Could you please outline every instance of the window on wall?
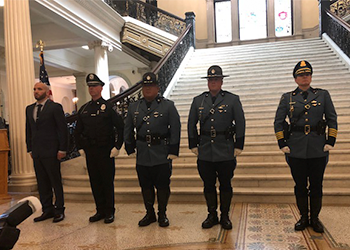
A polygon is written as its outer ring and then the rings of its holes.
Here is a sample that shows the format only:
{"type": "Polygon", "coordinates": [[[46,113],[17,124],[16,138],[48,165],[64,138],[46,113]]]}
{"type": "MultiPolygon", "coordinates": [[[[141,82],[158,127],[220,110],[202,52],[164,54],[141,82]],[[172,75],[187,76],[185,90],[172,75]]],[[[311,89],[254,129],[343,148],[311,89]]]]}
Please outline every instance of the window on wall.
{"type": "Polygon", "coordinates": [[[219,43],[225,42],[229,42],[232,40],[231,17],[231,1],[229,0],[226,0],[222,1],[215,1],[215,22],[216,38],[216,42],[219,43]]]}
{"type": "Polygon", "coordinates": [[[238,0],[239,8],[239,16],[240,36],[240,40],[247,40],[263,38],[267,38],[267,27],[266,4],[266,0],[238,0]]]}
{"type": "Polygon", "coordinates": [[[292,35],[292,15],[291,0],[274,0],[275,14],[275,34],[277,37],[286,36],[292,35]]]}

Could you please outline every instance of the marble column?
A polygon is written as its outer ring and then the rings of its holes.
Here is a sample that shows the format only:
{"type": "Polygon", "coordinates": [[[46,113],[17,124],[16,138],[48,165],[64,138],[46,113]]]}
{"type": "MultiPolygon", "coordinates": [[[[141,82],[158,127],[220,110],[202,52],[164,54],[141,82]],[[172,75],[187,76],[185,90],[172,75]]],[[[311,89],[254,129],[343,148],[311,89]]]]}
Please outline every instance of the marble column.
{"type": "Polygon", "coordinates": [[[215,29],[214,24],[215,26],[214,13],[214,4],[213,0],[206,0],[207,10],[207,29],[208,43],[207,41],[208,47],[213,47],[214,44],[215,46],[215,39],[216,41],[215,34],[215,29]]]}
{"type": "Polygon", "coordinates": [[[72,74],[75,76],[76,82],[76,94],[78,98],[77,106],[79,111],[79,108],[91,99],[91,97],[88,91],[88,88],[86,82],[86,75],[88,74],[82,73],[78,73],[76,74],[72,74]]]}
{"type": "Polygon", "coordinates": [[[95,73],[105,84],[103,87],[102,93],[102,97],[107,100],[110,98],[109,74],[109,72],[107,50],[112,50],[112,47],[105,42],[103,41],[96,41],[89,43],[89,49],[94,49],[95,69],[95,73]]]}
{"type": "Polygon", "coordinates": [[[293,2],[292,0],[293,6],[293,21],[294,33],[293,35],[297,38],[302,38],[303,36],[302,27],[302,23],[301,6],[301,0],[294,0],[293,2]]]}
{"type": "Polygon", "coordinates": [[[32,191],[36,189],[36,180],[32,160],[26,149],[25,138],[25,109],[27,105],[34,102],[33,91],[33,86],[35,82],[34,70],[33,49],[30,18],[29,11],[29,0],[16,1],[10,0],[5,0],[4,7],[4,26],[5,46],[6,70],[8,90],[10,135],[11,160],[12,164],[12,173],[10,177],[9,191],[32,191]]]}

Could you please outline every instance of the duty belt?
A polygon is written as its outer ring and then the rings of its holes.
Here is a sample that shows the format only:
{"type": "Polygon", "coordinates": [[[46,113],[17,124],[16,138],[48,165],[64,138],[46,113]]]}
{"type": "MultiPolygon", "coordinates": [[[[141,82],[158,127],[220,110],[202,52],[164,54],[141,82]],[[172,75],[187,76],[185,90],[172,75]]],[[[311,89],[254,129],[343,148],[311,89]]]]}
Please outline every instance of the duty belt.
{"type": "Polygon", "coordinates": [[[165,140],[169,137],[166,135],[149,134],[148,134],[145,136],[137,135],[137,140],[144,141],[153,145],[159,145],[161,142],[161,140],[165,140]]]}
{"type": "Polygon", "coordinates": [[[314,126],[307,125],[303,126],[292,126],[291,130],[292,132],[294,131],[305,132],[303,133],[308,134],[312,131],[317,131],[317,126],[314,126]]]}
{"type": "Polygon", "coordinates": [[[212,130],[202,130],[200,131],[200,135],[211,136],[209,137],[214,138],[218,135],[226,135],[227,133],[227,131],[218,131],[214,129],[210,129],[212,130]]]}

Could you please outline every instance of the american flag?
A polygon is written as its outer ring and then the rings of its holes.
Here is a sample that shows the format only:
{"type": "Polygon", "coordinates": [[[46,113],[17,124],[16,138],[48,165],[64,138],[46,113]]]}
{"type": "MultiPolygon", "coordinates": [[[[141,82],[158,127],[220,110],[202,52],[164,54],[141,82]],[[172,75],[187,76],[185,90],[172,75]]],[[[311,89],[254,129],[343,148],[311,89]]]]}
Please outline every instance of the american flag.
{"type": "Polygon", "coordinates": [[[47,72],[45,68],[44,59],[44,55],[43,51],[41,51],[39,56],[40,58],[40,63],[39,78],[42,83],[46,84],[49,88],[49,97],[52,101],[53,99],[51,88],[49,81],[49,78],[47,72]]]}

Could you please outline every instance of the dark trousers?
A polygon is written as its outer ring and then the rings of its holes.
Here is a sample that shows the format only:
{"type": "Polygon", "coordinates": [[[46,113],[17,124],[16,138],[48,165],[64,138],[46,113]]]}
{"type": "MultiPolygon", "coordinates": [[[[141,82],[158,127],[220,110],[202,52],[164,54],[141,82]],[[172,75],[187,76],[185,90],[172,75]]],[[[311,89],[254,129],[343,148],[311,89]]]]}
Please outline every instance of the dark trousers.
{"type": "Polygon", "coordinates": [[[85,149],[87,167],[92,191],[96,206],[97,212],[104,214],[114,214],[115,210],[114,203],[115,203],[114,196],[114,188],[115,166],[115,159],[110,157],[111,146],[106,147],[90,147],[85,149]]]}
{"type": "Polygon", "coordinates": [[[291,173],[295,183],[294,192],[297,198],[310,196],[311,197],[318,198],[322,197],[323,193],[323,178],[326,166],[328,162],[328,155],[327,157],[304,159],[290,157],[286,157],[287,163],[290,165],[291,173]]]}
{"type": "Polygon", "coordinates": [[[232,192],[231,179],[233,178],[236,165],[236,160],[225,161],[219,162],[211,162],[197,159],[197,165],[199,174],[204,183],[204,193],[211,193],[216,192],[216,182],[217,178],[219,179],[220,187],[219,186],[220,192],[232,192]]]}
{"type": "Polygon", "coordinates": [[[53,157],[54,158],[35,158],[33,159],[37,182],[40,199],[42,206],[42,211],[45,212],[55,211],[57,213],[64,213],[64,197],[62,183],[60,167],[60,162],[57,158],[53,157]],[[53,191],[55,194],[55,205],[53,205],[53,191]]]}
{"type": "Polygon", "coordinates": [[[140,187],[144,190],[157,188],[158,189],[170,189],[170,179],[172,172],[172,166],[170,162],[168,163],[152,166],[145,166],[137,164],[136,163],[136,168],[140,187]]]}

